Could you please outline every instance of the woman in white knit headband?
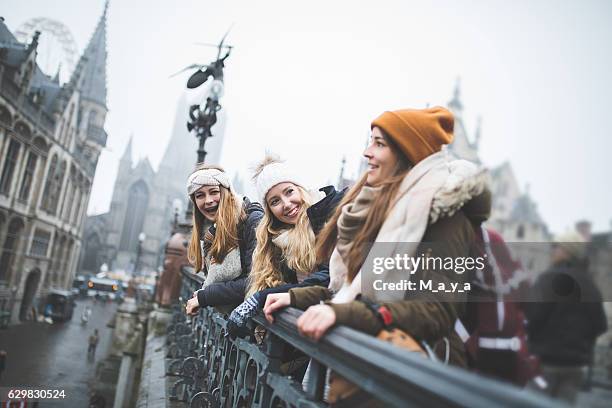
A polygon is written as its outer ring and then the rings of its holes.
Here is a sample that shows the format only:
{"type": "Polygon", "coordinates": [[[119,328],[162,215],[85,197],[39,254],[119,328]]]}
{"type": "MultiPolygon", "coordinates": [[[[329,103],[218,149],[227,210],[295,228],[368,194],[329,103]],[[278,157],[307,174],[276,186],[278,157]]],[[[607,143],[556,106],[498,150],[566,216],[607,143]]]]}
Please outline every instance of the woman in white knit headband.
{"type": "Polygon", "coordinates": [[[246,198],[242,199],[234,193],[227,174],[221,167],[200,165],[189,177],[187,183],[187,192],[194,206],[192,235],[188,251],[188,258],[197,271],[203,271],[206,275],[206,279],[201,290],[197,291],[187,304],[186,310],[188,314],[196,313],[199,307],[229,305],[233,307],[243,300],[248,275],[251,269],[252,253],[256,244],[255,229],[262,217],[263,211],[259,203],[252,203],[246,198]]]}
{"type": "Polygon", "coordinates": [[[244,327],[248,319],[263,308],[267,295],[271,293],[286,292],[293,287],[318,285],[327,287],[329,280],[327,264],[316,262],[315,245],[315,237],[332,214],[344,195],[344,191],[339,192],[332,186],[322,187],[319,192],[308,191],[300,177],[288,164],[273,156],[268,156],[257,167],[253,178],[260,202],[264,205],[264,216],[257,230],[257,246],[253,255],[253,267],[247,292],[247,299],[231,313],[228,327],[229,333],[239,335],[245,332],[239,328],[244,327]]]}

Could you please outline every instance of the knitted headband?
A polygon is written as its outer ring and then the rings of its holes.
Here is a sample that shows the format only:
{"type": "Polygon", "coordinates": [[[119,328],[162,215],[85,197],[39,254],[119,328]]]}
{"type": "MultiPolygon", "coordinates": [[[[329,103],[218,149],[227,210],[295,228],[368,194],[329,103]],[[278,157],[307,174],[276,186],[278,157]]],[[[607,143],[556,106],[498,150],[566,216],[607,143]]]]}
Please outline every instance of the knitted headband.
{"type": "Polygon", "coordinates": [[[259,174],[255,178],[255,185],[260,203],[265,203],[266,196],[270,189],[271,189],[278,184],[285,182],[290,182],[303,188],[304,186],[299,176],[284,162],[272,162],[272,163],[265,165],[259,174]]]}
{"type": "Polygon", "coordinates": [[[190,175],[187,181],[187,191],[188,195],[191,195],[204,186],[222,186],[232,191],[231,183],[226,173],[213,168],[211,169],[202,169],[196,171],[190,175]]]}

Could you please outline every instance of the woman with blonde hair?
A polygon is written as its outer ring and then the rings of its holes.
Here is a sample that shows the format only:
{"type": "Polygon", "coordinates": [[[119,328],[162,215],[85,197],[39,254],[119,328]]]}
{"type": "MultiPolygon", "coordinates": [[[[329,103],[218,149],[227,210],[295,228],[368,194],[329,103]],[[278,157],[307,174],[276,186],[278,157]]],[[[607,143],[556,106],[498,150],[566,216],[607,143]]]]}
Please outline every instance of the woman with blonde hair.
{"type": "Polygon", "coordinates": [[[267,294],[287,291],[291,288],[316,285],[325,287],[330,283],[326,259],[317,261],[315,250],[315,238],[342,198],[345,191],[338,191],[332,186],[323,187],[317,192],[308,191],[299,177],[288,164],[273,156],[268,155],[257,167],[253,178],[259,198],[264,206],[264,215],[256,231],[257,245],[253,254],[253,266],[247,291],[247,299],[231,313],[228,328],[232,334],[240,334],[240,328],[244,327],[248,319],[263,307],[267,294]]]}
{"type": "Polygon", "coordinates": [[[442,148],[453,140],[454,117],[446,108],[437,107],[425,109],[408,109],[384,113],[373,121],[371,142],[363,154],[368,162],[368,170],[356,185],[349,191],[320,235],[317,250],[318,259],[330,259],[330,288],[294,288],[287,293],[267,296],[264,312],[269,321],[273,321],[273,313],[287,305],[306,310],[297,321],[299,332],[318,341],[333,325],[344,325],[375,335],[385,329],[397,328],[409,334],[420,344],[428,347],[440,358],[458,366],[466,366],[465,348],[454,327],[465,308],[465,290],[471,273],[434,261],[425,268],[411,269],[396,259],[439,259],[464,260],[474,253],[475,233],[474,226],[487,219],[490,208],[490,196],[485,173],[474,164],[463,160],[453,160],[442,148]],[[375,268],[377,260],[383,259],[385,268],[375,268]],[[442,287],[461,290],[437,292],[442,287]],[[420,282],[427,283],[424,290],[420,282]]]}
{"type": "Polygon", "coordinates": [[[206,277],[201,289],[194,293],[194,297],[187,302],[186,311],[189,315],[196,313],[199,307],[208,306],[235,305],[243,301],[247,278],[251,269],[252,254],[256,244],[255,229],[262,217],[263,211],[259,204],[250,202],[248,198],[241,198],[235,194],[226,172],[218,166],[200,164],[188,178],[187,191],[194,207],[193,214],[193,227],[188,252],[188,258],[197,272],[203,271],[206,277]]]}

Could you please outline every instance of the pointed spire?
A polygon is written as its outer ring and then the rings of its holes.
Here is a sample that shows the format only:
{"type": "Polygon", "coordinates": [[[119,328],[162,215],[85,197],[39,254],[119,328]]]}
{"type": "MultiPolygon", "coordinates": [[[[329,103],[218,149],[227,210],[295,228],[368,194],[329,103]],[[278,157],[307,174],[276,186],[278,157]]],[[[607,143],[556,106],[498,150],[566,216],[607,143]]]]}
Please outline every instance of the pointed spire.
{"type": "Polygon", "coordinates": [[[27,48],[28,53],[32,52],[32,51],[37,49],[39,42],[39,40],[41,33],[39,30],[35,31],[32,39],[30,43],[27,48]]]}
{"type": "Polygon", "coordinates": [[[481,138],[481,134],[482,118],[483,117],[479,116],[477,117],[477,121],[475,133],[474,147],[477,148],[478,148],[481,138]]]}
{"type": "Polygon", "coordinates": [[[89,42],[79,61],[70,82],[77,81],[82,71],[83,76],[83,82],[81,88],[81,95],[85,98],[92,100],[106,107],[106,98],[107,94],[106,81],[106,64],[107,60],[106,43],[106,24],[109,1],[107,0],[105,4],[103,13],[89,42]]]}
{"type": "Polygon", "coordinates": [[[121,158],[121,161],[126,161],[130,163],[131,165],[132,161],[132,150],[133,138],[133,134],[131,134],[127,145],[123,154],[121,158]]]}
{"type": "Polygon", "coordinates": [[[58,65],[57,71],[52,80],[54,83],[59,85],[60,81],[61,63],[61,61],[58,65]]]}
{"type": "Polygon", "coordinates": [[[338,188],[342,188],[344,178],[344,174],[346,162],[346,156],[343,156],[341,163],[341,167],[339,176],[337,184],[338,188]]]}
{"type": "Polygon", "coordinates": [[[458,77],[456,81],[453,98],[452,99],[448,104],[449,108],[451,108],[456,114],[461,113],[463,107],[462,103],[460,99],[460,77],[458,77]]]}

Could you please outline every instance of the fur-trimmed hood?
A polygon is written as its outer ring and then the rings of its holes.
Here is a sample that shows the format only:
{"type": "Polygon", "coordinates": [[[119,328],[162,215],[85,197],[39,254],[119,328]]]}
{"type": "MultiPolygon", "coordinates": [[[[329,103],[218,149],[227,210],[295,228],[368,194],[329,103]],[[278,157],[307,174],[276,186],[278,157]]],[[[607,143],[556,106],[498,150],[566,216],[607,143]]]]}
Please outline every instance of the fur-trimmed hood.
{"type": "Polygon", "coordinates": [[[488,173],[485,169],[477,167],[469,162],[461,160],[457,160],[449,163],[449,175],[444,183],[438,191],[434,194],[429,215],[429,225],[433,224],[443,217],[449,217],[455,214],[459,210],[463,210],[466,216],[475,224],[480,224],[489,218],[491,209],[491,193],[489,188],[490,182],[490,178],[488,173]]]}

